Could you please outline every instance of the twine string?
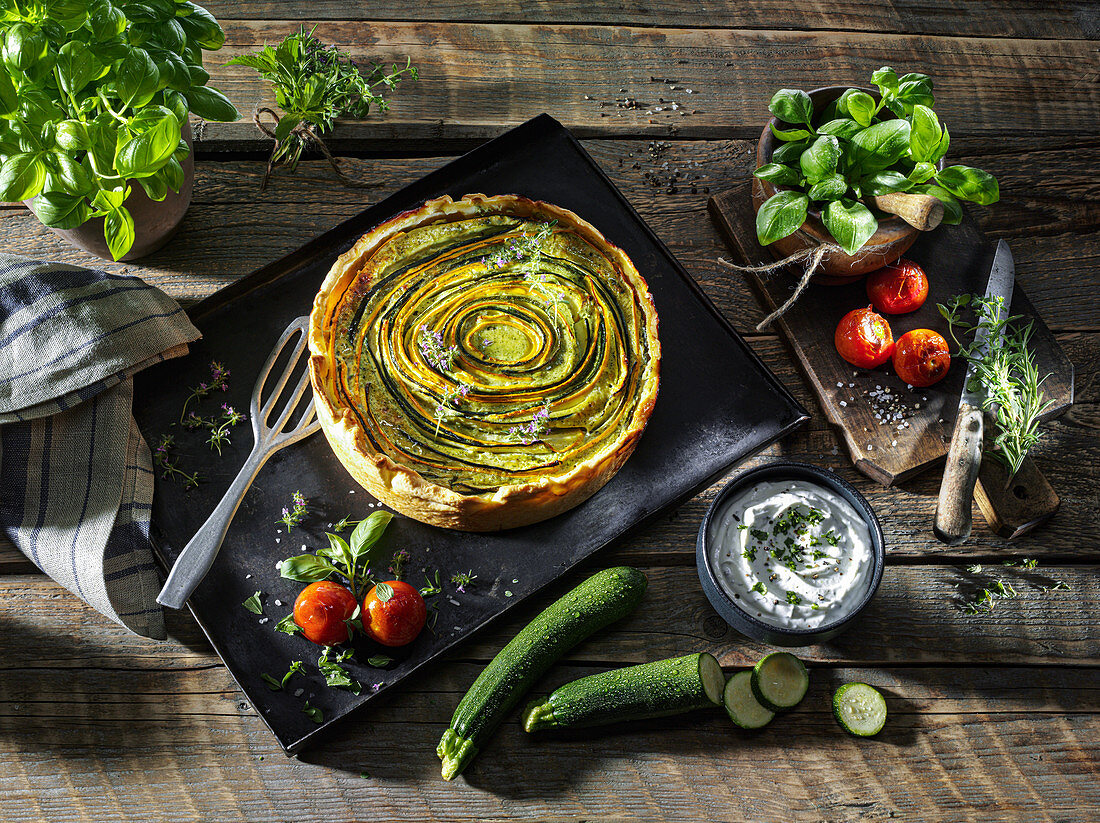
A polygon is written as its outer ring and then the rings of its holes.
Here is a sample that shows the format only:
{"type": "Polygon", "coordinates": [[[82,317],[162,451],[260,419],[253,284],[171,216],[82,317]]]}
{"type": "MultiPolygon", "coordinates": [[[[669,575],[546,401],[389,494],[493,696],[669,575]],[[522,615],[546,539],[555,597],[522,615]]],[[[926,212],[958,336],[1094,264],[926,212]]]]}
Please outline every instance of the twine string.
{"type": "MultiPolygon", "coordinates": [[[[303,122],[292,128],[291,133],[300,137],[308,144],[315,145],[330,164],[337,176],[347,185],[354,187],[367,187],[371,185],[370,181],[357,179],[345,173],[339,164],[339,160],[333,156],[325,143],[309,124],[303,122]]],[[[261,191],[265,188],[273,169],[275,157],[280,145],[274,131],[263,123],[260,118],[260,113],[266,113],[278,124],[280,120],[279,115],[269,108],[264,107],[254,110],[252,118],[254,123],[263,134],[275,141],[261,184],[261,191]]]]}
{"type": "Polygon", "coordinates": [[[785,302],[766,317],[755,327],[757,331],[762,331],[787,311],[799,298],[807,287],[826,254],[831,251],[843,251],[839,247],[828,244],[820,244],[815,247],[804,249],[774,263],[751,266],[740,266],[722,258],[718,258],[718,262],[728,268],[742,273],[773,274],[789,266],[797,264],[805,264],[804,270],[792,294],[785,302]]]}

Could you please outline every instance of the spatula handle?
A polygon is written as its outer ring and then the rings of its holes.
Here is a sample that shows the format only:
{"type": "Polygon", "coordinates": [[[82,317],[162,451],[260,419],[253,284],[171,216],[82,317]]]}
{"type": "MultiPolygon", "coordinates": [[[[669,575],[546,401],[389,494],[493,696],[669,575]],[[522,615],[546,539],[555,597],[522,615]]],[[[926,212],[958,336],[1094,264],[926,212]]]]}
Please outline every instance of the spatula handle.
{"type": "Polygon", "coordinates": [[[935,536],[946,545],[958,545],[966,541],[971,534],[973,492],[980,468],[983,442],[983,413],[981,409],[964,404],[960,407],[952,437],[938,499],[934,528],[935,536]]]}
{"type": "Polygon", "coordinates": [[[209,570],[218,554],[234,515],[246,492],[271,451],[257,447],[251,453],[221,501],[178,556],[157,599],[161,605],[176,609],[181,609],[209,570]]]}

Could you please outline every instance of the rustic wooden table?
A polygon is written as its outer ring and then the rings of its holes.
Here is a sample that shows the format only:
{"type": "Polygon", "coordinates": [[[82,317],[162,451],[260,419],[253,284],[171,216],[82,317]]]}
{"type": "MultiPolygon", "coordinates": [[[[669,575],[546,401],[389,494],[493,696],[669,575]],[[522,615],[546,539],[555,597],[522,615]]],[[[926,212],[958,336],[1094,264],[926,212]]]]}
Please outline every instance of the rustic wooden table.
{"type": "MultiPolygon", "coordinates": [[[[573,129],[623,192],[772,369],[814,414],[813,422],[753,462],[783,456],[830,466],[862,489],[884,522],[890,555],[880,594],[857,628],[833,642],[801,650],[811,667],[811,692],[796,712],[751,735],[709,714],[531,740],[508,722],[463,779],[444,784],[433,749],[458,699],[487,659],[540,607],[534,603],[465,647],[401,694],[350,722],[329,746],[294,760],[285,757],[188,616],[172,614],[168,644],[139,640],[85,607],[10,549],[0,549],[0,814],[4,820],[626,819],[729,820],[965,819],[1094,820],[1100,817],[1100,581],[1100,384],[1100,188],[1099,9],[1092,3],[979,2],[817,3],[653,0],[608,4],[564,0],[511,4],[474,0],[352,3],[314,0],[307,7],[319,36],[361,57],[414,61],[421,82],[402,85],[387,116],[339,126],[332,145],[367,188],[342,188],[324,161],[311,160],[258,191],[266,149],[246,113],[270,100],[267,88],[246,69],[213,68],[214,81],[247,116],[239,124],[211,124],[198,144],[195,197],[181,232],[167,248],[141,263],[106,267],[140,275],[189,304],[292,249],[471,146],[545,110],[573,129]],[[1035,535],[1008,546],[977,523],[973,539],[958,549],[944,548],[929,534],[938,479],[934,471],[896,488],[880,488],[851,470],[778,338],[752,331],[762,311],[742,279],[719,270],[714,259],[727,254],[706,212],[706,197],[747,177],[753,145],[773,89],[859,82],[882,64],[933,74],[941,114],[952,128],[952,158],[989,170],[1001,180],[1002,202],[971,211],[988,235],[1011,240],[1021,282],[1077,366],[1077,404],[1049,427],[1034,456],[1062,496],[1062,511],[1035,535]],[[829,714],[831,689],[847,679],[871,681],[887,694],[891,719],[879,739],[863,741],[843,735],[829,714]],[[1002,571],[1021,594],[977,618],[961,612],[967,564],[1038,558],[1036,572],[1002,571]],[[1054,579],[1071,589],[1044,593],[1054,579]]],[[[693,539],[713,488],[652,527],[622,540],[570,579],[614,563],[636,563],[651,577],[647,603],[637,614],[581,646],[546,679],[549,687],[589,671],[698,650],[713,651],[730,672],[757,659],[765,648],[736,634],[708,607],[696,580],[693,539]]],[[[294,31],[304,7],[284,0],[207,3],[228,32],[225,59],[294,31]]],[[[23,209],[0,209],[0,248],[102,267],[54,237],[23,209]]]]}

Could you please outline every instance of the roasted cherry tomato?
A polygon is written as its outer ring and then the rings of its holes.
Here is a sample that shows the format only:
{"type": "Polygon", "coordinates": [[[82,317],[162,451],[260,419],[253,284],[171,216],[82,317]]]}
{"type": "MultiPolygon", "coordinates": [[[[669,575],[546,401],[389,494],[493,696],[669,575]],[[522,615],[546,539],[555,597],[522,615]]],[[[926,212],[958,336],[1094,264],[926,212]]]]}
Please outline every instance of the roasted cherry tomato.
{"type": "Polygon", "coordinates": [[[302,630],[303,635],[309,640],[319,645],[328,646],[346,642],[349,638],[349,629],[344,621],[352,617],[358,604],[352,592],[344,586],[331,581],[321,581],[310,584],[298,596],[294,604],[293,615],[294,621],[302,630]]]}
{"type": "Polygon", "coordinates": [[[897,342],[893,356],[893,364],[898,376],[914,387],[927,387],[941,380],[949,371],[951,360],[948,344],[944,337],[934,331],[926,329],[916,329],[903,334],[897,342]]]}
{"type": "Polygon", "coordinates": [[[841,320],[836,330],[834,338],[836,349],[845,360],[859,368],[874,368],[887,361],[893,352],[894,344],[891,330],[887,321],[868,307],[849,312],[841,320]]]}
{"type": "Polygon", "coordinates": [[[922,306],[928,296],[929,286],[927,277],[919,265],[911,261],[901,259],[894,263],[872,273],[866,279],[866,292],[873,306],[878,312],[892,315],[908,313],[916,310],[922,306]]]}
{"type": "Polygon", "coordinates": [[[383,645],[394,647],[406,645],[416,638],[426,623],[427,611],[424,599],[416,588],[402,581],[392,580],[385,583],[393,593],[384,601],[379,597],[377,585],[370,590],[364,599],[362,611],[362,624],[366,634],[383,645]]]}

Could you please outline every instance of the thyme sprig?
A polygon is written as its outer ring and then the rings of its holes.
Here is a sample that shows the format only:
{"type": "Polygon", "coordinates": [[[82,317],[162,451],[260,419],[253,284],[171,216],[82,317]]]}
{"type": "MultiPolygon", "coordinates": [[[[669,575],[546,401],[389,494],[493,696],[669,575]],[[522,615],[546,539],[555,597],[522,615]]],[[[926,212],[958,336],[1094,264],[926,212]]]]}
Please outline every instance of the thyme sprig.
{"type": "Polygon", "coordinates": [[[180,482],[187,490],[198,487],[200,477],[198,472],[187,473],[177,467],[178,457],[173,452],[175,445],[174,436],[165,434],[161,438],[153,452],[153,460],[154,464],[164,479],[174,479],[180,482]]]}
{"type": "Polygon", "coordinates": [[[1040,377],[1030,345],[1035,322],[1019,325],[1020,316],[1009,317],[1002,298],[964,294],[954,297],[947,305],[939,304],[938,309],[948,322],[950,334],[959,348],[959,354],[973,366],[975,377],[984,389],[983,411],[993,415],[996,426],[992,455],[1007,467],[1010,480],[1020,468],[1030,449],[1039,439],[1039,418],[1054,404],[1053,400],[1044,402],[1042,384],[1047,376],[1040,377]],[[966,346],[958,337],[974,334],[979,328],[988,331],[988,345],[983,351],[973,340],[966,346]],[[965,308],[974,314],[973,322],[963,317],[965,308]]]}
{"type": "Polygon", "coordinates": [[[288,535],[292,530],[293,526],[300,524],[308,513],[308,500],[302,495],[300,491],[295,491],[292,495],[291,507],[284,506],[282,510],[282,515],[277,522],[285,525],[288,535]]]}

